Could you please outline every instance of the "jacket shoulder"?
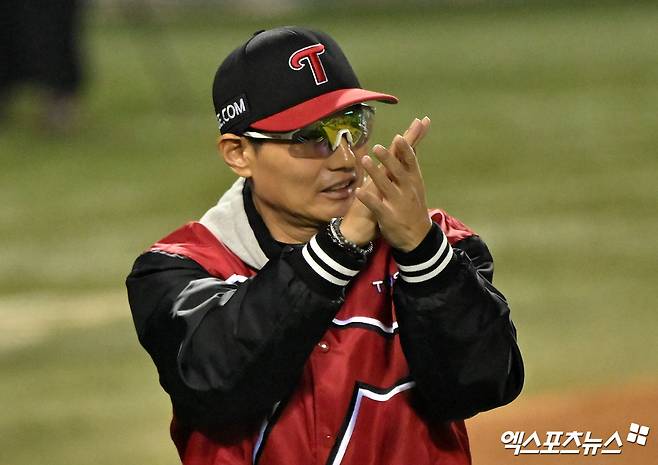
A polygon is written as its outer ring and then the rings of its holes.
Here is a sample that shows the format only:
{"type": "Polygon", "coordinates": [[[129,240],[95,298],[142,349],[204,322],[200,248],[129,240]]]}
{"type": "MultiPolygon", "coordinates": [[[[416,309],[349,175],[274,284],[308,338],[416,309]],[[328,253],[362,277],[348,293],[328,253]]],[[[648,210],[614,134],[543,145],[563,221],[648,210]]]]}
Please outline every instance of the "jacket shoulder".
{"type": "Polygon", "coordinates": [[[441,209],[431,209],[427,212],[432,220],[433,221],[438,224],[441,229],[448,239],[449,243],[453,245],[467,238],[478,235],[473,230],[458,219],[450,215],[445,211],[441,209]]]}
{"type": "Polygon", "coordinates": [[[189,222],[153,244],[146,252],[153,252],[169,254],[188,258],[196,262],[204,268],[209,274],[220,277],[225,277],[236,273],[249,276],[253,273],[245,263],[240,259],[201,223],[197,222],[189,222]]]}

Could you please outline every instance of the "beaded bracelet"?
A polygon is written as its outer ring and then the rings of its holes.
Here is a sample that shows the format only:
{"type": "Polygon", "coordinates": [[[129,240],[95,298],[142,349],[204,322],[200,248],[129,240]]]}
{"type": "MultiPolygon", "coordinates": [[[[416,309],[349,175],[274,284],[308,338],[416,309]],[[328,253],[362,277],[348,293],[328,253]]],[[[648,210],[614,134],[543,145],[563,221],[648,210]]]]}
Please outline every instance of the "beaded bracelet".
{"type": "Polygon", "coordinates": [[[360,246],[353,242],[346,239],[340,230],[340,226],[344,217],[336,217],[331,220],[328,227],[332,241],[344,249],[354,254],[362,256],[366,256],[372,252],[374,247],[372,241],[369,242],[365,248],[360,246]]]}

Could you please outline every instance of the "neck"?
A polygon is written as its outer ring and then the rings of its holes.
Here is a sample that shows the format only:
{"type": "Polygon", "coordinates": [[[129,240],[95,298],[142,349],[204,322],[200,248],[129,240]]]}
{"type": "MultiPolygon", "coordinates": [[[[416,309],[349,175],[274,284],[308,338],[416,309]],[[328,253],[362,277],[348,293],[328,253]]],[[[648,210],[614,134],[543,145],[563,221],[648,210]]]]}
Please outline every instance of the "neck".
{"type": "Polygon", "coordinates": [[[254,205],[274,240],[287,244],[298,244],[307,243],[320,229],[322,225],[305,221],[300,218],[283,211],[274,209],[256,195],[252,195],[254,205]]]}

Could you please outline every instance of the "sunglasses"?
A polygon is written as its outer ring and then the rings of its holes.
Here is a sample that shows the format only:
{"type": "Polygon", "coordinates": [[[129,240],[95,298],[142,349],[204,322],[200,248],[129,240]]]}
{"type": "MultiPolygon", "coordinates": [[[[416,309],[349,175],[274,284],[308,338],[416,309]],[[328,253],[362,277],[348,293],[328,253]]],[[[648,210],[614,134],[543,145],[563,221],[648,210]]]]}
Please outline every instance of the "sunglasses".
{"type": "Polygon", "coordinates": [[[297,130],[281,133],[259,132],[251,130],[246,131],[241,135],[260,140],[281,141],[291,143],[312,143],[319,154],[328,156],[332,154],[339,146],[344,135],[352,149],[358,149],[366,144],[372,131],[375,109],[367,105],[360,104],[348,108],[297,130]]]}

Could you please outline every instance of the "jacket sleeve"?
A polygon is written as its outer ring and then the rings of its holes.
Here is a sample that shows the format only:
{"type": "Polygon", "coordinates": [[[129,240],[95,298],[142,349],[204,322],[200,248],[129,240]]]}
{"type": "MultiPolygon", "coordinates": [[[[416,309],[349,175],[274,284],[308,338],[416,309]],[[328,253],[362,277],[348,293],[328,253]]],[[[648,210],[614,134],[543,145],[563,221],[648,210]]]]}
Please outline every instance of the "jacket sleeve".
{"type": "Polygon", "coordinates": [[[504,296],[492,285],[493,273],[493,260],[484,242],[477,236],[471,236],[460,240],[452,247],[436,222],[422,243],[410,253],[393,250],[400,273],[393,290],[402,347],[419,390],[422,404],[431,418],[443,421],[469,418],[476,414],[511,402],[521,391],[524,377],[523,362],[516,341],[516,330],[510,318],[510,310],[504,296]]]}
{"type": "Polygon", "coordinates": [[[300,377],[305,361],[327,328],[343,300],[344,288],[365,262],[347,254],[321,233],[303,247],[286,247],[279,258],[271,259],[254,277],[239,283],[212,276],[195,261],[180,255],[150,251],[138,257],[126,282],[131,310],[139,339],[157,366],[161,384],[171,398],[177,420],[188,426],[206,428],[261,419],[272,411],[273,406],[291,392],[300,377]]]}

